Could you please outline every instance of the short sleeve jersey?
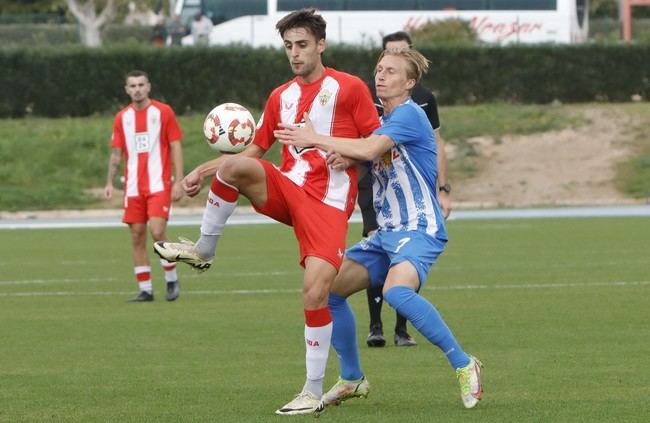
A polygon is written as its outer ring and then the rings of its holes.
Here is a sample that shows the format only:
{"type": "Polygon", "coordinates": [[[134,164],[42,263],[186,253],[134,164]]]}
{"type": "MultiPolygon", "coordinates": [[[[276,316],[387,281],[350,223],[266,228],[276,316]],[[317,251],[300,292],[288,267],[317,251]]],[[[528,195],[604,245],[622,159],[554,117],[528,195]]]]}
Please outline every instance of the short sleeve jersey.
{"type": "Polygon", "coordinates": [[[182,133],[171,106],[151,99],[151,105],[141,110],[137,110],[130,104],[115,115],[111,146],[122,150],[126,160],[125,173],[125,196],[130,197],[152,194],[158,192],[171,189],[171,165],[170,142],[179,142],[182,138],[182,133]]]}
{"type": "MultiPolygon", "coordinates": [[[[356,77],[327,67],[321,79],[309,84],[302,83],[298,77],[273,90],[266,104],[263,115],[258,124],[254,143],[267,151],[275,141],[273,131],[278,128],[278,122],[294,124],[304,122],[303,113],[307,112],[316,133],[338,137],[357,138],[368,136],[380,125],[369,90],[363,81],[356,77]]],[[[331,169],[326,162],[326,151],[314,148],[301,148],[282,146],[282,162],[279,168],[281,172],[310,195],[331,206],[349,212],[353,209],[356,195],[356,170],[352,167],[343,171],[331,169]]]]}
{"type": "Polygon", "coordinates": [[[434,133],[425,113],[413,100],[409,99],[383,118],[383,124],[373,133],[386,135],[394,142],[394,146],[381,157],[373,161],[372,172],[374,176],[373,189],[374,196],[373,201],[379,227],[385,231],[421,231],[440,239],[447,239],[443,216],[436,196],[437,156],[434,133]]]}

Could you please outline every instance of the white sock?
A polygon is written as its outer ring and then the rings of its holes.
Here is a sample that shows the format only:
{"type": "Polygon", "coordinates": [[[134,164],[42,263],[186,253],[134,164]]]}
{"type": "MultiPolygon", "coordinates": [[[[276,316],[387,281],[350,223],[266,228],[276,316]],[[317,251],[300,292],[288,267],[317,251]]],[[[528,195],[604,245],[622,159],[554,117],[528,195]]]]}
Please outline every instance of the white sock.
{"type": "Polygon", "coordinates": [[[200,256],[204,258],[210,258],[215,255],[216,247],[218,241],[224,229],[226,222],[236,208],[237,200],[228,202],[214,192],[215,184],[221,184],[231,190],[236,191],[236,188],[223,182],[217,174],[218,182],[213,183],[209,192],[208,197],[204,211],[200,230],[202,234],[196,244],[197,251],[200,256]]]}
{"type": "Polygon", "coordinates": [[[319,397],[322,397],[323,384],[330,346],[333,324],[330,322],[324,326],[314,327],[305,326],[306,362],[307,378],[303,390],[309,391],[319,397]]]}

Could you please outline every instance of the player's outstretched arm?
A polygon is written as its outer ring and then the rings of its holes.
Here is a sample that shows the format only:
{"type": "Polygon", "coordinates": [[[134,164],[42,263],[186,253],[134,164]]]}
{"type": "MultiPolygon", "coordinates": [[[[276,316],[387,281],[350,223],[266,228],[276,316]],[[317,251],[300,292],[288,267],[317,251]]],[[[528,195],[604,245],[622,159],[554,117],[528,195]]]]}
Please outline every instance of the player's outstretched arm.
{"type": "Polygon", "coordinates": [[[239,153],[235,154],[225,154],[215,159],[203,163],[190,172],[183,178],[182,187],[186,194],[190,197],[194,197],[200,192],[204,178],[207,176],[214,176],[223,162],[228,159],[239,156],[247,157],[260,158],[267,152],[256,144],[250,144],[246,149],[239,153]]]}
{"type": "Polygon", "coordinates": [[[282,143],[300,148],[311,147],[315,147],[328,152],[334,152],[355,160],[371,160],[379,156],[390,149],[394,144],[392,140],[386,135],[377,135],[373,134],[366,138],[356,139],[333,137],[317,134],[314,130],[308,115],[305,112],[305,126],[299,126],[283,123],[279,123],[280,129],[274,131],[275,137],[282,143]]]}

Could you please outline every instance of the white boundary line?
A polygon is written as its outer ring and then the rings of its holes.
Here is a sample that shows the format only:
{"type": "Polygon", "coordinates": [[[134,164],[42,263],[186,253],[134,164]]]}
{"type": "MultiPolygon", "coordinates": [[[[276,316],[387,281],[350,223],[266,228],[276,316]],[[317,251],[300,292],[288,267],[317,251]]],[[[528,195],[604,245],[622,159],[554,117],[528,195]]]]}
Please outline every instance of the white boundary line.
{"type": "MultiPolygon", "coordinates": [[[[547,283],[480,285],[436,286],[429,287],[425,286],[424,291],[444,291],[467,290],[494,290],[517,289],[552,289],[575,288],[621,287],[645,287],[650,286],[650,281],[611,281],[607,282],[569,283],[547,283]]],[[[50,296],[54,297],[95,296],[126,296],[134,293],[133,292],[119,291],[92,291],[88,292],[70,291],[56,291],[48,292],[36,291],[34,292],[22,292],[0,293],[0,297],[46,297],[50,296]]],[[[302,289],[234,289],[232,290],[184,290],[182,294],[193,295],[256,295],[279,294],[294,294],[302,292],[302,289]]]]}
{"type": "MultiPolygon", "coordinates": [[[[11,285],[40,285],[62,283],[92,283],[111,282],[123,280],[125,278],[109,277],[104,277],[102,278],[72,278],[50,279],[36,279],[14,280],[0,280],[0,286],[11,285]]],[[[265,276],[277,276],[298,275],[302,275],[301,271],[297,269],[294,271],[274,271],[262,272],[258,271],[252,272],[232,272],[234,273],[223,272],[219,273],[219,276],[234,278],[265,276]]],[[[183,276],[183,280],[190,279],[196,279],[200,277],[197,273],[183,276]]]]}
{"type": "MultiPolygon", "coordinates": [[[[646,205],[593,207],[575,207],[528,209],[514,209],[456,210],[451,213],[450,220],[522,219],[543,218],[606,217],[639,217],[650,216],[650,204],[646,205]]],[[[19,219],[0,219],[0,229],[45,229],[68,228],[105,228],[126,226],[121,222],[119,216],[104,217],[49,218],[19,219]]],[[[234,214],[228,221],[227,225],[262,224],[273,224],[277,222],[263,215],[252,213],[234,214]]],[[[201,222],[201,215],[179,215],[170,217],[169,226],[199,226],[201,222]]],[[[350,219],[350,222],[362,222],[360,212],[355,212],[350,219]]]]}

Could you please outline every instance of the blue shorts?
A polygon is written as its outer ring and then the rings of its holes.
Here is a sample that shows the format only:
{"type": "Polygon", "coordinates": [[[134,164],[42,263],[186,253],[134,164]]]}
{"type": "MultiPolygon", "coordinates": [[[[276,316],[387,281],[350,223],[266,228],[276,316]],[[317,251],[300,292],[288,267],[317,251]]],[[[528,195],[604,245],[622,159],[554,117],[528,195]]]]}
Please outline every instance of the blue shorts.
{"type": "Polygon", "coordinates": [[[357,243],[346,251],[346,257],[364,266],[368,270],[371,286],[382,286],[391,267],[405,261],[409,261],[416,269],[418,273],[420,289],[426,280],[430,268],[444,250],[446,240],[441,240],[424,233],[416,231],[392,232],[377,231],[372,236],[357,243]]]}

